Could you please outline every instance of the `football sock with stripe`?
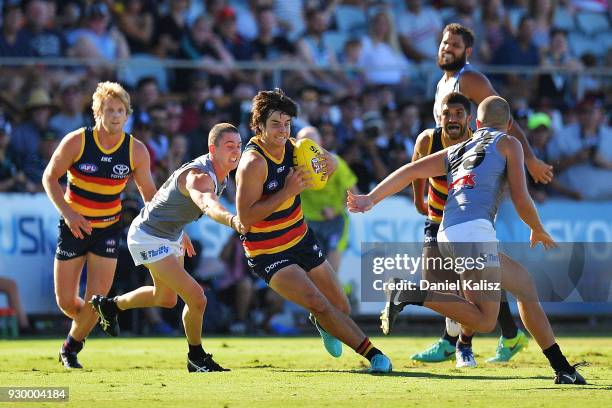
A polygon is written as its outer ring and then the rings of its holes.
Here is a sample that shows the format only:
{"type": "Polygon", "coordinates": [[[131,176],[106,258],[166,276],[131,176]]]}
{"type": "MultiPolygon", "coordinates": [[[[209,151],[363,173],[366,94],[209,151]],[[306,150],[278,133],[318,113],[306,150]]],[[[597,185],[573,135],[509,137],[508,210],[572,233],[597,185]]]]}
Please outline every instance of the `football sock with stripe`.
{"type": "Polygon", "coordinates": [[[374,356],[382,353],[380,350],[373,346],[373,345],[367,336],[363,341],[355,350],[357,353],[363,356],[370,361],[371,361],[374,356]]]}
{"type": "Polygon", "coordinates": [[[72,353],[73,352],[77,353],[81,351],[83,347],[84,343],[84,341],[78,341],[75,339],[70,335],[68,335],[62,346],[62,352],[68,352],[72,353]]]}

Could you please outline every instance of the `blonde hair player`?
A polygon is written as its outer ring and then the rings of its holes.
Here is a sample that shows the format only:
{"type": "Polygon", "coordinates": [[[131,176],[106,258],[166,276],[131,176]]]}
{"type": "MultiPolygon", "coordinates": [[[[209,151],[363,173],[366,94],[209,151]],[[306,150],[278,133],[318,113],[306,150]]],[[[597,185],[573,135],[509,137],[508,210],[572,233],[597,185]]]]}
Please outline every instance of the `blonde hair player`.
{"type": "Polygon", "coordinates": [[[97,314],[83,301],[97,293],[107,293],[112,285],[118,254],[118,243],[121,230],[120,224],[121,204],[120,196],[129,178],[133,177],[144,201],[149,201],[155,193],[156,189],[150,173],[150,159],[145,145],[130,135],[124,133],[123,128],[132,110],[129,95],[118,83],[103,82],[98,84],[93,97],[92,108],[95,120],[94,128],[80,128],[66,135],[58,146],[45,170],[42,182],[48,196],[60,213],[59,235],[54,264],[54,278],[56,301],[63,313],[72,320],[71,329],[59,353],[60,362],[67,368],[83,368],[76,357],[83,347],[85,339],[97,322],[97,314]],[[87,282],[84,298],[80,297],[78,292],[81,272],[87,263],[87,282]],[[63,190],[58,180],[67,173],[68,179],[67,189],[63,190]]]}

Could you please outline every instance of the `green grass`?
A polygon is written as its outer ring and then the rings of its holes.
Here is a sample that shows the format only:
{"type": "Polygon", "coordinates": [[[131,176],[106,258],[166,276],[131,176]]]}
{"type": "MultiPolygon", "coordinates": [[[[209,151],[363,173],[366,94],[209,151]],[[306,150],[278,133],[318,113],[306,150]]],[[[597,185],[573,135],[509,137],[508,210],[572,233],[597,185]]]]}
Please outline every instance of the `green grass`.
{"type": "Polygon", "coordinates": [[[184,339],[176,338],[90,338],[79,358],[86,368],[81,371],[65,371],[56,360],[61,339],[0,341],[0,386],[67,386],[71,393],[67,404],[48,403],[24,404],[0,403],[0,406],[65,406],[82,408],[95,405],[101,407],[229,407],[242,406],[289,407],[312,406],[349,407],[362,406],[384,408],[395,406],[410,407],[436,407],[465,405],[471,407],[595,407],[612,406],[612,337],[560,337],[559,342],[571,363],[586,360],[592,365],[580,369],[589,383],[586,387],[553,385],[552,371],[534,341],[509,364],[501,366],[490,366],[483,361],[494,352],[496,340],[492,337],[475,339],[476,358],[481,363],[477,369],[454,369],[454,362],[424,364],[412,362],[408,356],[433,342],[434,337],[392,337],[372,338],[374,344],[390,356],[394,365],[393,374],[373,376],[365,373],[367,362],[346,347],[342,358],[335,359],[326,354],[319,338],[211,338],[205,340],[205,347],[221,365],[231,368],[231,373],[188,374],[185,367],[186,344],[184,339]]]}

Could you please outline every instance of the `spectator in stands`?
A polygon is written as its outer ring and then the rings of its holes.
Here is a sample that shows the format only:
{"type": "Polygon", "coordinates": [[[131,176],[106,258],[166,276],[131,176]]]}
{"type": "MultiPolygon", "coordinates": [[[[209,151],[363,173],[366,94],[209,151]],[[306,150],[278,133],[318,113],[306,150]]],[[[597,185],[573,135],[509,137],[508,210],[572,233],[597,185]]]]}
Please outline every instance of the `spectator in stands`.
{"type": "Polygon", "coordinates": [[[363,46],[361,40],[354,38],[347,40],[344,46],[342,52],[339,57],[339,61],[343,64],[352,66],[356,68],[350,68],[344,72],[344,76],[347,82],[347,93],[353,95],[359,94],[365,85],[365,76],[362,68],[359,68],[359,64],[361,60],[361,55],[363,50],[363,46]]]}
{"type": "Polygon", "coordinates": [[[225,6],[215,15],[215,32],[219,35],[223,45],[231,54],[235,60],[242,61],[247,61],[252,59],[253,53],[251,42],[242,36],[237,29],[236,18],[236,12],[233,7],[225,6]]]}
{"type": "Polygon", "coordinates": [[[62,33],[52,27],[55,18],[54,14],[55,8],[50,6],[46,0],[30,0],[25,7],[26,25],[24,29],[25,35],[29,45],[29,49],[28,54],[38,57],[61,57],[66,54],[67,44],[65,37],[62,33]]]}
{"type": "Polygon", "coordinates": [[[104,59],[110,61],[114,61],[117,59],[127,59],[130,55],[129,47],[125,38],[122,32],[110,24],[112,17],[106,3],[98,1],[88,7],[85,14],[85,27],[72,32],[68,40],[72,48],[74,56],[83,58],[104,59]]]}
{"type": "Polygon", "coordinates": [[[188,140],[184,135],[179,133],[180,134],[174,134],[171,139],[169,149],[164,161],[164,166],[166,170],[167,174],[170,174],[180,167],[183,164],[187,161],[188,153],[188,140]]]}
{"type": "Polygon", "coordinates": [[[157,80],[153,77],[143,77],[138,80],[132,102],[133,112],[126,127],[127,132],[138,123],[145,115],[147,120],[149,120],[148,113],[149,108],[154,105],[160,103],[161,94],[157,80]]]}
{"type": "Polygon", "coordinates": [[[152,13],[144,7],[144,0],[126,0],[124,3],[124,9],[118,16],[118,26],[125,36],[127,42],[131,53],[135,54],[142,53],[151,53],[152,49],[154,29],[154,17],[152,13]]]}
{"type": "Polygon", "coordinates": [[[437,53],[440,34],[444,26],[440,15],[438,11],[432,7],[423,5],[423,0],[405,0],[406,11],[396,14],[396,27],[398,28],[399,40],[403,51],[408,58],[416,62],[428,62],[435,63],[437,59],[437,53]]]}
{"type": "Polygon", "coordinates": [[[476,39],[478,42],[477,48],[478,60],[483,63],[489,63],[498,50],[512,35],[512,31],[508,17],[501,0],[493,0],[489,1],[482,1],[482,7],[480,19],[476,24],[476,39]]]}
{"type": "Polygon", "coordinates": [[[339,151],[340,156],[344,159],[358,179],[357,188],[361,191],[369,191],[372,185],[386,177],[389,173],[383,159],[383,152],[377,144],[377,140],[381,134],[384,128],[383,120],[378,111],[370,111],[363,115],[363,132],[358,132],[354,134],[354,139],[346,142],[339,151]]]}
{"type": "Polygon", "coordinates": [[[533,16],[534,21],[533,44],[540,50],[544,50],[549,49],[551,37],[551,31],[555,10],[555,2],[552,0],[530,0],[529,11],[529,15],[533,16]]]}
{"type": "MultiPolygon", "coordinates": [[[[211,23],[207,15],[201,15],[196,19],[188,32],[181,38],[179,57],[198,62],[201,67],[200,69],[208,74],[209,82],[212,87],[219,86],[226,90],[231,89],[233,84],[232,80],[235,76],[234,67],[234,59],[230,52],[226,49],[221,40],[212,30],[211,23]]],[[[176,73],[181,78],[187,78],[188,76],[184,70],[181,70],[176,73]]],[[[181,85],[181,89],[188,89],[189,83],[181,85]]]]}
{"type": "Polygon", "coordinates": [[[23,171],[27,179],[26,187],[26,191],[32,193],[45,191],[42,185],[42,177],[46,167],[59,144],[59,138],[57,133],[52,130],[45,130],[41,135],[37,150],[27,156],[22,166],[23,171]]]}
{"type": "Polygon", "coordinates": [[[155,49],[157,55],[162,58],[167,58],[175,57],[179,56],[181,38],[188,32],[186,17],[189,6],[189,0],[170,0],[169,4],[170,8],[168,13],[158,18],[155,24],[155,28],[153,42],[155,49]]]}
{"type": "Polygon", "coordinates": [[[25,31],[21,29],[23,25],[23,15],[21,9],[21,2],[17,0],[4,1],[2,8],[2,28],[0,34],[0,56],[5,57],[26,57],[31,56],[32,51],[29,45],[29,38],[25,31]]]}
{"type": "Polygon", "coordinates": [[[193,72],[189,77],[191,86],[187,90],[187,94],[182,106],[183,110],[180,129],[181,133],[187,134],[191,132],[199,126],[200,119],[199,117],[201,108],[204,103],[212,97],[207,74],[203,72],[193,72]]]}
{"type": "Polygon", "coordinates": [[[248,0],[246,7],[240,7],[236,9],[237,31],[242,36],[248,41],[254,41],[258,34],[257,20],[256,22],[257,9],[264,6],[271,7],[273,4],[273,0],[248,0]]]}
{"type": "Polygon", "coordinates": [[[27,156],[37,153],[39,143],[43,133],[49,130],[49,119],[51,115],[52,104],[51,99],[47,91],[43,88],[35,88],[30,92],[25,104],[25,121],[16,126],[13,130],[11,136],[10,148],[15,152],[18,166],[21,168],[27,156]]]}
{"type": "Polygon", "coordinates": [[[220,121],[220,113],[217,106],[213,100],[209,99],[202,103],[200,107],[198,127],[187,133],[187,136],[189,148],[189,160],[192,160],[201,155],[208,153],[208,146],[206,137],[214,125],[220,121]]]}
{"type": "MultiPolygon", "coordinates": [[[[540,54],[533,42],[533,34],[535,26],[534,19],[527,15],[521,18],[516,36],[509,37],[498,49],[490,63],[500,65],[538,66],[540,62],[540,54]]],[[[514,74],[506,76],[505,80],[508,86],[508,91],[513,91],[513,95],[518,91],[524,93],[533,88],[531,82],[536,78],[532,76],[521,76],[514,74]]]]}
{"type": "MultiPolygon", "coordinates": [[[[164,161],[168,153],[169,147],[169,140],[167,130],[168,113],[164,104],[159,103],[149,107],[148,114],[151,121],[151,130],[152,134],[147,145],[152,151],[155,158],[156,165],[159,166],[162,161],[164,161]]],[[[162,182],[166,174],[158,174],[162,182]]]]}
{"type": "Polygon", "coordinates": [[[0,119],[0,192],[15,192],[24,190],[25,185],[27,180],[22,171],[18,170],[15,161],[12,156],[11,152],[8,148],[9,144],[11,129],[10,123],[2,116],[0,119]]]}
{"type": "MultiPolygon", "coordinates": [[[[290,62],[295,61],[296,47],[289,40],[282,36],[276,34],[277,22],[273,9],[270,7],[259,7],[256,14],[258,30],[258,36],[252,43],[254,53],[253,57],[255,61],[278,62],[283,61],[290,62]]],[[[259,87],[272,87],[272,79],[268,72],[259,72],[257,83],[259,87]]],[[[295,83],[293,83],[287,87],[295,90],[295,83]]],[[[289,78],[290,75],[285,76],[286,82],[291,82],[289,78]]]]}
{"type": "Polygon", "coordinates": [[[89,125],[84,113],[83,96],[81,91],[79,82],[71,77],[67,77],[60,85],[60,111],[52,117],[49,122],[49,126],[54,130],[62,137],[67,134],[76,129],[89,125]]]}
{"type": "Polygon", "coordinates": [[[297,39],[305,30],[304,0],[274,0],[274,12],[277,17],[279,27],[282,32],[282,34],[292,41],[296,41],[297,39]]]}
{"type": "MultiPolygon", "coordinates": [[[[383,110],[383,116],[388,140],[385,149],[385,161],[390,171],[394,171],[405,164],[411,161],[414,149],[415,141],[410,127],[403,127],[401,117],[402,111],[394,108],[385,107],[383,110]]],[[[410,106],[404,108],[409,110],[410,106]]]]}
{"type": "Polygon", "coordinates": [[[0,293],[6,294],[9,308],[14,309],[17,319],[20,334],[33,334],[34,332],[33,328],[30,324],[28,317],[21,302],[17,285],[15,281],[9,278],[4,277],[0,277],[0,293]]]}
{"type": "MultiPolygon", "coordinates": [[[[531,146],[537,158],[549,163],[548,148],[548,144],[552,135],[552,121],[549,115],[542,112],[538,112],[529,115],[525,128],[529,130],[528,137],[531,146]]],[[[582,197],[580,193],[565,186],[555,178],[549,184],[535,183],[532,177],[528,173],[528,185],[531,195],[536,202],[542,202],[546,200],[549,194],[556,193],[579,201],[582,197]]]]}
{"type": "Polygon", "coordinates": [[[374,85],[399,85],[407,80],[405,76],[406,71],[410,66],[400,49],[398,39],[389,16],[386,12],[382,11],[375,14],[372,20],[369,34],[362,39],[363,48],[359,65],[364,69],[367,82],[374,85]]]}
{"type": "Polygon", "coordinates": [[[612,185],[610,181],[612,177],[612,129],[606,124],[601,101],[594,99],[585,99],[578,106],[578,122],[567,126],[553,137],[549,145],[549,156],[559,175],[558,180],[571,189],[577,191],[586,199],[603,200],[612,198],[612,185]]]}
{"type": "Polygon", "coordinates": [[[477,23],[476,15],[477,7],[477,0],[462,0],[455,2],[454,12],[445,19],[444,24],[445,25],[452,23],[458,23],[471,29],[475,30],[477,23]]]}
{"type": "Polygon", "coordinates": [[[344,146],[356,139],[358,133],[363,130],[363,122],[361,119],[361,108],[358,99],[353,96],[346,96],[339,100],[338,104],[340,108],[341,115],[339,123],[336,124],[335,132],[339,146],[344,146]]]}
{"type": "MultiPolygon", "coordinates": [[[[563,72],[554,72],[547,74],[541,75],[539,79],[537,95],[541,97],[548,97],[554,104],[558,108],[564,108],[573,102],[572,95],[575,94],[575,84],[571,74],[563,72]]],[[[559,29],[554,29],[551,31],[550,48],[543,54],[541,66],[546,67],[565,68],[578,70],[582,67],[581,63],[571,55],[567,42],[567,33],[559,29]]]]}

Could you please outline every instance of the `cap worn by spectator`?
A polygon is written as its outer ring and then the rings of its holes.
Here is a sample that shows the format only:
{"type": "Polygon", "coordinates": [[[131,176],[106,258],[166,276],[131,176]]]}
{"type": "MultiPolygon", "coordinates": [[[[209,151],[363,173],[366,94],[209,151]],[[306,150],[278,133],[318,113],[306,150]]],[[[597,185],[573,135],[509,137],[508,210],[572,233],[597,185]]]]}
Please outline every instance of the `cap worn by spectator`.
{"type": "Polygon", "coordinates": [[[64,79],[61,83],[59,88],[61,93],[63,94],[70,90],[78,90],[79,88],[79,81],[74,78],[68,78],[64,79]]]}
{"type": "Polygon", "coordinates": [[[528,126],[529,130],[533,130],[539,127],[543,127],[549,129],[551,128],[552,124],[552,120],[548,114],[542,112],[538,112],[533,114],[529,116],[528,121],[528,126]]]}
{"type": "Polygon", "coordinates": [[[45,89],[41,88],[36,88],[30,92],[25,104],[25,109],[29,110],[41,108],[51,108],[54,106],[51,100],[49,93],[45,89]]]}
{"type": "Polygon", "coordinates": [[[233,7],[229,6],[223,6],[216,14],[216,20],[218,23],[223,22],[227,20],[235,20],[236,18],[236,13],[233,7]]]}
{"type": "Polygon", "coordinates": [[[101,2],[95,2],[87,9],[86,13],[86,17],[91,19],[99,17],[105,17],[109,15],[109,11],[108,7],[105,3],[101,2]]]}

